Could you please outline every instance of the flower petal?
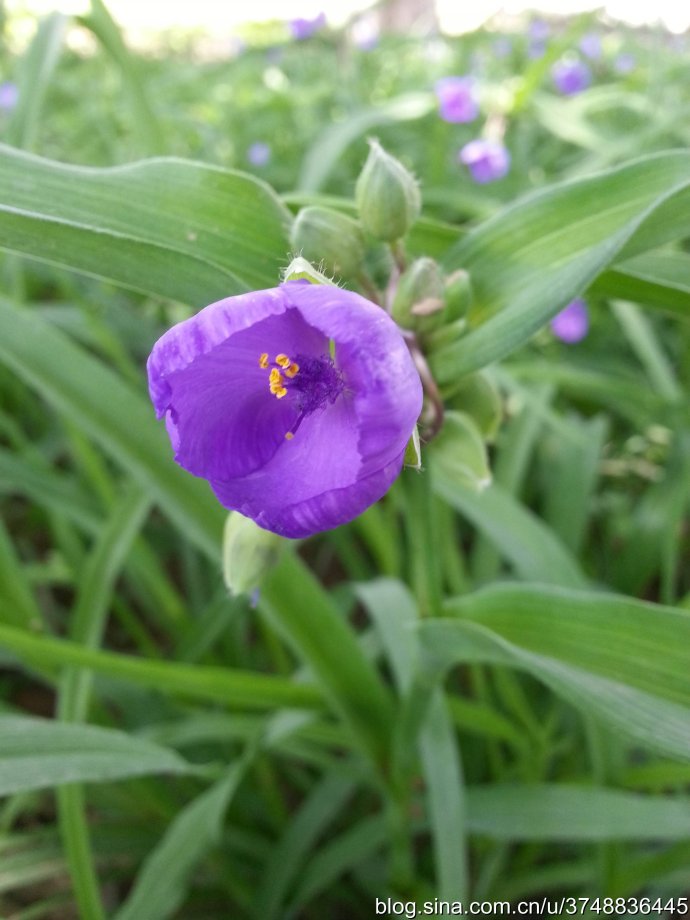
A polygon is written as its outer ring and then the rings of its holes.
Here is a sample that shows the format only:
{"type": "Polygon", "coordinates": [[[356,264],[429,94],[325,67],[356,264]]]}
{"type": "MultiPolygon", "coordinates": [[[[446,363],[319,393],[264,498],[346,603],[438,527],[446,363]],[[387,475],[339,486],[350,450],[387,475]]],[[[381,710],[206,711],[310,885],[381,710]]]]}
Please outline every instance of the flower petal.
{"type": "Polygon", "coordinates": [[[387,464],[403,450],[411,434],[422,408],[422,388],[418,373],[396,325],[382,309],[354,293],[335,288],[328,290],[314,286],[297,286],[289,283],[282,286],[290,301],[301,313],[309,325],[319,329],[336,342],[336,360],[354,397],[354,408],[358,423],[358,446],[362,461],[360,476],[364,477],[387,464]]]}
{"type": "Polygon", "coordinates": [[[233,298],[211,305],[192,318],[174,327],[156,343],[148,364],[151,396],[159,416],[164,413],[178,463],[193,474],[209,478],[227,478],[246,475],[268,462],[283,441],[285,433],[295,424],[298,412],[293,402],[272,397],[268,387],[268,371],[259,367],[259,356],[266,351],[273,357],[280,352],[321,354],[328,347],[323,335],[308,325],[297,310],[288,308],[284,298],[267,291],[233,298]],[[257,302],[256,294],[266,295],[257,302]]]}

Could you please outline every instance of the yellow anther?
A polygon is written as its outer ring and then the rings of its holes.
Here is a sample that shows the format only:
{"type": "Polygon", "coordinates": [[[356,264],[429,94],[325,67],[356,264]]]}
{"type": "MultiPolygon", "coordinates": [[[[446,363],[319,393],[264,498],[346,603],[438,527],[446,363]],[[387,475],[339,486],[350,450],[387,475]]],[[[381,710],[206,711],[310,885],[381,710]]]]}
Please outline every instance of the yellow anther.
{"type": "Polygon", "coordinates": [[[299,371],[299,365],[293,361],[285,370],[285,375],[289,378],[294,378],[299,371]]]}
{"type": "Polygon", "coordinates": [[[272,391],[276,398],[281,399],[287,394],[287,389],[283,386],[281,386],[276,389],[272,391]]]}
{"type": "Polygon", "coordinates": [[[290,359],[287,355],[280,353],[282,354],[277,355],[275,359],[276,364],[283,368],[288,368],[291,363],[290,359]]]}
{"type": "Polygon", "coordinates": [[[287,432],[285,435],[285,439],[288,440],[288,441],[293,439],[294,438],[294,434],[291,432],[287,432]]]}
{"type": "Polygon", "coordinates": [[[279,370],[273,367],[270,372],[269,377],[269,381],[270,385],[282,383],[282,376],[279,370]]]}
{"type": "Polygon", "coordinates": [[[261,353],[259,360],[259,364],[260,368],[264,369],[268,369],[268,353],[261,353]]]}

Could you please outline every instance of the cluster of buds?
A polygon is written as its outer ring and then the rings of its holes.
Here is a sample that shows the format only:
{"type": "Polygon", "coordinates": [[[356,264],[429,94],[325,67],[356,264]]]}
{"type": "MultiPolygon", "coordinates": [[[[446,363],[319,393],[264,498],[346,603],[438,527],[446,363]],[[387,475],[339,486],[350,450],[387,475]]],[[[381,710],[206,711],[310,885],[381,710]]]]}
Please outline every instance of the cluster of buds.
{"type": "MultiPolygon", "coordinates": [[[[446,418],[446,404],[452,404],[452,394],[440,391],[431,373],[427,358],[465,333],[472,295],[469,275],[464,269],[445,274],[435,259],[424,255],[409,260],[406,253],[407,238],[421,211],[421,197],[417,181],[409,170],[375,141],[371,141],[369,154],[357,181],[355,192],[357,217],[322,206],[309,206],[300,211],[293,225],[291,243],[302,258],[294,261],[289,273],[290,279],[309,276],[309,280],[322,284],[326,279],[312,268],[306,275],[300,273],[309,260],[319,265],[321,271],[360,287],[367,298],[386,310],[400,329],[421,378],[425,394],[425,410],[421,422],[421,441],[426,444],[439,434],[446,418]],[[375,280],[369,272],[369,266],[376,267],[375,280]]],[[[470,401],[480,403],[478,414],[479,430],[473,438],[473,444],[494,433],[500,408],[497,399],[491,399],[491,420],[479,416],[486,416],[488,382],[483,378],[469,391],[470,401]]],[[[419,442],[411,442],[406,464],[419,466],[419,442]]]]}

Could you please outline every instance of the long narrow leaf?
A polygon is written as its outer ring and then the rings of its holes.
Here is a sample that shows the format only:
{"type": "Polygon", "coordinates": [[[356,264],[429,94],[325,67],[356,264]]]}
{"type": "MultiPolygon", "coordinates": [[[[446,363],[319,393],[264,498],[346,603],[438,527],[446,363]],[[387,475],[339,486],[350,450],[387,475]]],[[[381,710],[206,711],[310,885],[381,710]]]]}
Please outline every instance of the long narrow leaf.
{"type": "Polygon", "coordinates": [[[470,272],[475,294],[470,333],[437,353],[431,363],[442,384],[501,358],[528,340],[538,329],[614,263],[690,233],[690,154],[681,151],[654,155],[592,177],[571,181],[537,192],[490,219],[454,247],[444,260],[449,267],[462,267],[470,272]]]}
{"type": "Polygon", "coordinates": [[[101,169],[68,166],[0,146],[0,247],[113,281],[122,286],[201,307],[213,301],[254,288],[274,286],[288,251],[287,233],[290,217],[268,186],[247,175],[187,161],[168,159],[149,160],[124,167],[101,169]]]}

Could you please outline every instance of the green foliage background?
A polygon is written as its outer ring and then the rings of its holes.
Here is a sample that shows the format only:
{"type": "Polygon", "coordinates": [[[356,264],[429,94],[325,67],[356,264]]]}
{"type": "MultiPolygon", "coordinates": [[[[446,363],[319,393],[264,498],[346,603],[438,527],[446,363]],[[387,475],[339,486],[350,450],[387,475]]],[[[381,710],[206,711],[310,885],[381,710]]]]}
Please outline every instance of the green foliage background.
{"type": "MultiPolygon", "coordinates": [[[[572,897],[621,898],[619,915],[636,913],[631,898],[659,899],[660,912],[690,889],[690,633],[687,511],[690,494],[690,419],[687,411],[690,200],[687,52],[665,34],[607,29],[592,89],[566,100],[552,92],[548,68],[597,23],[586,19],[555,25],[544,57],[530,61],[526,31],[513,31],[508,56],[499,56],[489,30],[456,40],[385,37],[373,51],[358,50],[343,31],[292,44],[278,25],[250,33],[248,46],[215,59],[200,57],[188,39],[174,34],[146,54],[132,53],[100,0],[83,19],[44,18],[27,50],[16,55],[7,25],[0,76],[19,85],[19,105],[0,115],[0,238],[3,286],[0,308],[0,818],[0,910],[14,920],[37,918],[369,917],[378,898],[508,900],[572,897]],[[353,213],[352,193],[371,133],[419,175],[426,210],[406,241],[407,251],[470,273],[474,298],[463,333],[437,342],[428,358],[449,410],[447,426],[385,498],[352,524],[286,550],[262,582],[259,600],[229,596],[221,577],[223,513],[205,484],[177,468],[147,399],[143,362],[164,328],[217,298],[275,284],[289,259],[292,214],[310,202],[353,213]],[[476,187],[456,161],[457,148],[478,134],[478,125],[449,125],[438,119],[433,81],[472,68],[480,74],[483,114],[501,122],[514,161],[508,178],[476,187]],[[586,295],[593,323],[587,340],[574,348],[557,341],[544,325],[574,297],[586,295]],[[633,52],[638,65],[625,77],[612,68],[617,52],[633,52]],[[270,162],[252,167],[247,156],[256,141],[270,144],[270,162]]],[[[371,245],[373,277],[385,276],[387,254],[371,245]]]]}

